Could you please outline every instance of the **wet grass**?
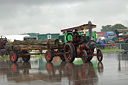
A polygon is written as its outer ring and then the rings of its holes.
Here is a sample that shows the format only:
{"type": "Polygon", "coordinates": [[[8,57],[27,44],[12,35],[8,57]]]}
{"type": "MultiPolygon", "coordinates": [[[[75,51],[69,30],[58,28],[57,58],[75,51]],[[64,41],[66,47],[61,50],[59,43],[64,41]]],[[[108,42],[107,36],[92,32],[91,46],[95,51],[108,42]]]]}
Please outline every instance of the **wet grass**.
{"type": "Polygon", "coordinates": [[[103,54],[104,53],[109,53],[118,52],[125,51],[123,49],[119,49],[111,48],[109,49],[102,49],[103,54]]]}
{"type": "MultiPolygon", "coordinates": [[[[3,56],[0,56],[0,60],[8,60],[9,59],[9,55],[4,55],[6,56],[1,57],[3,56]]],[[[31,58],[38,57],[44,57],[44,55],[31,55],[31,58]]]]}
{"type": "Polygon", "coordinates": [[[31,57],[44,57],[46,55],[31,55],[31,57]]]}
{"type": "Polygon", "coordinates": [[[3,57],[1,56],[0,55],[0,60],[8,60],[9,58],[9,56],[7,55],[3,57]]]}

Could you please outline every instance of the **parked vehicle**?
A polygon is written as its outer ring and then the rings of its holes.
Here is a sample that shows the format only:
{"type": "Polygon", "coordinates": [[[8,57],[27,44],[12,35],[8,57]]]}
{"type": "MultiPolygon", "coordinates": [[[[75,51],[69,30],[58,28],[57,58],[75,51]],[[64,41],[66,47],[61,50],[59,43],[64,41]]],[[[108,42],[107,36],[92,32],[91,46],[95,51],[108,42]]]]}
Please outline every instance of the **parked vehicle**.
{"type": "Polygon", "coordinates": [[[53,60],[54,56],[61,56],[59,57],[63,60],[61,61],[64,61],[63,55],[63,51],[62,53],[64,47],[63,43],[60,43],[58,39],[45,39],[41,40],[26,40],[22,41],[16,40],[12,43],[6,43],[5,48],[6,46],[6,50],[10,52],[10,57],[9,57],[11,62],[14,63],[16,63],[18,60],[18,58],[22,58],[24,62],[28,62],[30,59],[30,55],[36,55],[45,54],[46,61],[51,62],[53,60]],[[31,52],[28,52],[32,50],[37,50],[41,52],[38,53],[29,53],[31,52]],[[40,51],[41,50],[46,50],[46,52],[40,51]]]}
{"type": "Polygon", "coordinates": [[[101,61],[102,61],[103,57],[102,51],[99,49],[97,49],[97,53],[95,55],[94,50],[96,47],[96,42],[95,42],[93,37],[92,39],[92,28],[94,28],[97,26],[95,25],[94,25],[90,22],[87,23],[89,24],[86,24],[76,27],[65,29],[61,30],[61,32],[65,33],[63,34],[69,33],[67,34],[72,33],[73,33],[71,40],[67,41],[64,47],[64,56],[66,61],[69,62],[73,62],[75,58],[81,58],[83,61],[84,62],[90,61],[93,57],[93,56],[97,56],[98,60],[101,61]],[[86,29],[90,30],[89,31],[89,36],[86,36],[86,29]],[[79,35],[79,31],[83,31],[84,33],[83,35],[79,35]]]}
{"type": "MultiPolygon", "coordinates": [[[[62,61],[73,62],[76,57],[81,58],[83,61],[84,62],[90,61],[93,57],[93,56],[97,56],[98,61],[102,62],[103,56],[102,51],[99,49],[98,48],[96,53],[94,53],[94,49],[96,48],[96,42],[94,41],[96,38],[95,33],[93,37],[92,36],[93,34],[91,29],[96,27],[96,25],[94,25],[90,22],[87,23],[89,24],[85,24],[77,27],[65,29],[61,30],[61,32],[63,32],[66,39],[66,41],[65,43],[61,42],[57,39],[48,39],[36,40],[32,38],[33,39],[19,40],[14,40],[14,42],[7,42],[2,46],[5,48],[0,48],[0,49],[4,49],[5,51],[9,52],[10,57],[9,55],[10,60],[12,63],[16,63],[18,60],[18,58],[23,58],[21,59],[25,62],[28,62],[30,59],[30,55],[36,55],[45,54],[45,58],[47,62],[51,62],[55,56],[60,56],[60,58],[62,61]],[[31,50],[37,50],[41,52],[38,53],[30,53],[31,50]],[[86,34],[86,29],[89,29],[89,32],[87,33],[86,34]],[[41,51],[42,50],[46,50],[46,52],[41,51]]],[[[2,45],[1,43],[0,45],[2,45]]]]}
{"type": "Polygon", "coordinates": [[[109,44],[113,43],[113,39],[112,41],[113,37],[114,39],[115,33],[111,31],[109,32],[97,32],[97,43],[101,37],[101,42],[103,40],[103,43],[101,44],[109,44]],[[103,39],[103,38],[104,38],[105,39],[103,39]],[[104,43],[104,41],[105,41],[105,42],[104,43]]]}
{"type": "Polygon", "coordinates": [[[114,39],[116,43],[119,43],[118,46],[120,49],[128,50],[128,29],[118,29],[116,30],[115,31],[116,35],[117,35],[114,39]]]}
{"type": "Polygon", "coordinates": [[[128,41],[128,29],[117,29],[115,32],[117,36],[115,37],[116,39],[116,43],[127,43],[128,41]]]}

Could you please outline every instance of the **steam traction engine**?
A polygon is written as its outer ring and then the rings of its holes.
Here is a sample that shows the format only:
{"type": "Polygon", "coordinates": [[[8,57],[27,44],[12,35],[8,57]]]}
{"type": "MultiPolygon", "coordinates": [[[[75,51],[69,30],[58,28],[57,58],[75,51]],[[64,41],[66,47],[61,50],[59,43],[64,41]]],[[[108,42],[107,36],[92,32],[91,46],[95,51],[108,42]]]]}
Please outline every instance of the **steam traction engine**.
{"type": "Polygon", "coordinates": [[[93,56],[97,56],[98,61],[100,61],[101,62],[103,58],[103,55],[101,50],[96,48],[96,44],[94,40],[93,41],[92,32],[92,28],[95,28],[96,26],[97,25],[93,25],[89,20],[88,24],[86,24],[76,27],[65,29],[61,30],[61,32],[66,33],[67,33],[67,35],[66,39],[69,39],[67,38],[69,35],[73,37],[72,38],[71,40],[67,40],[67,42],[64,47],[64,56],[66,61],[69,62],[73,62],[75,58],[81,58],[83,61],[84,62],[90,61],[93,57],[93,56]],[[86,29],[90,30],[89,31],[89,36],[86,36],[86,29]],[[95,53],[94,54],[94,50],[95,48],[97,52],[95,53]],[[80,32],[83,32],[83,34],[81,33],[80,35],[80,32]]]}

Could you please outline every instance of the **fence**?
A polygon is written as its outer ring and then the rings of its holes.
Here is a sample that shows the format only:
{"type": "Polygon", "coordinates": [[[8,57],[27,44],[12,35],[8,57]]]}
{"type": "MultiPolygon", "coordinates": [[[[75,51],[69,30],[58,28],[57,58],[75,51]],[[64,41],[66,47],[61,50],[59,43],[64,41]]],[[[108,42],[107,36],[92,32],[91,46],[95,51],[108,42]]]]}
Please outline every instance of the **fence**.
{"type": "Polygon", "coordinates": [[[117,43],[113,44],[96,44],[96,47],[102,49],[110,48],[121,49],[128,50],[128,43],[117,43]]]}

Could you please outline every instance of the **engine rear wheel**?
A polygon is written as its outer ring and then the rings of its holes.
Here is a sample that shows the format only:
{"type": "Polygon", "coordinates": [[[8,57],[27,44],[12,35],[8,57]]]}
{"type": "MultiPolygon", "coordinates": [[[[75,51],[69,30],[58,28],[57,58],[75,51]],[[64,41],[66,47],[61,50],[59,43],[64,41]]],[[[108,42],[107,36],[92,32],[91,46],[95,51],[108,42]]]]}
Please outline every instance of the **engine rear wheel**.
{"type": "Polygon", "coordinates": [[[75,46],[71,43],[66,43],[64,47],[64,55],[66,62],[73,62],[75,58],[75,50],[73,46],[75,46]]]}
{"type": "Polygon", "coordinates": [[[99,49],[97,49],[97,58],[99,62],[101,62],[103,58],[103,55],[101,50],[99,49]]]}

